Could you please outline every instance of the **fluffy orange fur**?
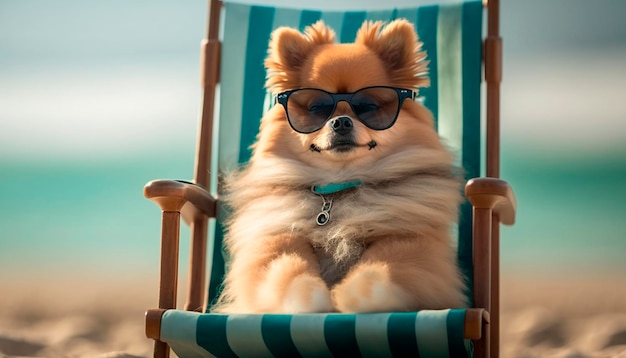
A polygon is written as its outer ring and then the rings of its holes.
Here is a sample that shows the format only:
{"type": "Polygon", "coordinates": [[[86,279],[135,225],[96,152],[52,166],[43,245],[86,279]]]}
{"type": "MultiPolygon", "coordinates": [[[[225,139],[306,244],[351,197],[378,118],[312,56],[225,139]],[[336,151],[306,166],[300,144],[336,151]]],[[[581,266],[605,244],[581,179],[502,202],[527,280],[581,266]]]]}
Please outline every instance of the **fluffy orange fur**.
{"type": "MultiPolygon", "coordinates": [[[[226,201],[233,212],[227,224],[225,243],[232,258],[220,299],[214,311],[235,313],[270,312],[363,312],[432,309],[465,306],[464,283],[456,265],[455,251],[450,241],[450,226],[457,218],[461,183],[453,164],[454,158],[441,142],[433,126],[433,115],[417,101],[405,100],[395,125],[384,131],[371,130],[356,119],[347,103],[339,102],[333,117],[349,116],[354,124],[351,134],[357,146],[347,151],[331,150],[335,134],[329,125],[314,133],[300,134],[290,128],[283,107],[277,104],[264,116],[251,160],[245,168],[226,178],[226,201]],[[318,226],[315,221],[323,202],[321,197],[311,192],[311,186],[359,179],[363,184],[356,189],[334,194],[331,220],[326,226],[318,226]],[[377,145],[369,149],[365,144],[373,141],[377,145]],[[312,145],[323,150],[310,151],[312,145]]],[[[303,32],[288,28],[280,28],[273,32],[265,65],[268,72],[267,87],[275,93],[298,88],[317,88],[333,93],[350,93],[369,86],[391,86],[416,90],[428,85],[426,56],[411,24],[404,20],[397,20],[385,25],[379,22],[363,24],[352,44],[335,44],[335,33],[320,21],[303,32]]]]}

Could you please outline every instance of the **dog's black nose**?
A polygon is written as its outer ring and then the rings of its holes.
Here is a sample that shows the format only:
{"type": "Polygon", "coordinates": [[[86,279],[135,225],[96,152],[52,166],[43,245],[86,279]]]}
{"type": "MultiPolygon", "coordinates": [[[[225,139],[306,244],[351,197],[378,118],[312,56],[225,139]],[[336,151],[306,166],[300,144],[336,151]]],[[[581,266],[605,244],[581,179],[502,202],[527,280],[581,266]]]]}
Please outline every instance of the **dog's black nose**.
{"type": "Polygon", "coordinates": [[[348,134],[353,128],[353,123],[350,117],[345,116],[341,116],[334,119],[329,122],[330,125],[335,132],[339,134],[344,135],[348,134]]]}

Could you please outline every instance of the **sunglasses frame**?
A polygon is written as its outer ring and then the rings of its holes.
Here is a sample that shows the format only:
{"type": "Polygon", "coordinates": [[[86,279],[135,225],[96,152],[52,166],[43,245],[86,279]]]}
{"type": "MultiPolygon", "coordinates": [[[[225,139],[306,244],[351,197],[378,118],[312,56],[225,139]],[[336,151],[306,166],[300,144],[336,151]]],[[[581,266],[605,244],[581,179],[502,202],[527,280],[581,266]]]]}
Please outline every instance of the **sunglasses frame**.
{"type": "Polygon", "coordinates": [[[393,126],[396,121],[405,99],[411,98],[411,100],[415,100],[417,92],[409,89],[387,86],[369,86],[350,93],[333,93],[317,88],[302,88],[285,91],[276,95],[275,102],[281,104],[285,110],[286,118],[292,129],[298,133],[307,134],[316,132],[322,129],[335,112],[338,103],[342,101],[346,101],[355,115],[356,119],[372,130],[385,130],[393,126]],[[311,131],[301,131],[295,128],[289,116],[288,103],[289,98],[292,94],[302,90],[314,90],[323,92],[329,95],[333,100],[333,109],[320,127],[311,131]],[[356,112],[351,102],[352,98],[359,92],[370,89],[374,89],[376,88],[384,88],[394,90],[398,97],[398,107],[393,119],[388,126],[381,128],[373,128],[362,120],[356,112]]]}

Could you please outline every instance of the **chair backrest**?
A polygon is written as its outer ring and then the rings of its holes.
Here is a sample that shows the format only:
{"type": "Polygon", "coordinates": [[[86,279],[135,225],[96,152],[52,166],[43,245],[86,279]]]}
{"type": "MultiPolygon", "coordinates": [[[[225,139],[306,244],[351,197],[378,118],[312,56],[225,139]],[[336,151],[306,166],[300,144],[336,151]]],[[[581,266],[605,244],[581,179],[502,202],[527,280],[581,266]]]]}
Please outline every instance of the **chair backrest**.
{"type": "MultiPolygon", "coordinates": [[[[211,192],[217,195],[217,174],[247,162],[251,155],[250,146],[255,140],[263,113],[272,102],[264,87],[266,74],[263,65],[271,32],[280,25],[302,29],[320,19],[336,31],[339,42],[352,42],[358,29],[365,20],[390,21],[397,18],[405,18],[414,24],[429,60],[430,87],[421,89],[419,95],[434,115],[438,132],[445,142],[457,154],[457,165],[464,167],[466,179],[479,176],[481,159],[481,68],[483,7],[479,0],[464,3],[426,6],[415,8],[348,12],[301,10],[226,3],[222,13],[220,36],[222,42],[221,55],[220,82],[216,95],[216,119],[213,125],[214,136],[211,163],[211,192]]],[[[217,221],[211,222],[209,248],[209,304],[216,298],[224,274],[225,260],[222,249],[222,230],[219,214],[217,221]]],[[[471,204],[462,205],[458,228],[458,262],[472,289],[472,241],[471,204]]]]}

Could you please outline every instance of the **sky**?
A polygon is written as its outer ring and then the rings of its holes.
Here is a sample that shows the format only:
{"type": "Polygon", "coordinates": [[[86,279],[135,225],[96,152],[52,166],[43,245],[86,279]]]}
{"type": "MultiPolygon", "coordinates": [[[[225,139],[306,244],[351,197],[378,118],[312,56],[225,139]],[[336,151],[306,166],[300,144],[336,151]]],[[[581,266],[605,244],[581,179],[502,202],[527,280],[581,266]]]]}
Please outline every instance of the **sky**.
{"type": "MultiPolygon", "coordinates": [[[[186,142],[197,113],[199,90],[197,84],[198,44],[204,32],[206,5],[203,1],[157,1],[148,6],[138,1],[89,1],[66,0],[60,2],[3,0],[0,5],[0,152],[5,158],[40,159],[42,148],[53,158],[78,158],[86,156],[115,156],[132,151],[149,151],[160,145],[159,139],[169,135],[174,142],[186,142]]],[[[626,138],[626,108],[622,104],[626,74],[626,27],[623,22],[626,4],[619,0],[582,1],[578,0],[518,0],[502,2],[501,30],[504,41],[504,75],[502,105],[502,137],[521,147],[530,142],[541,148],[552,146],[566,152],[580,146],[609,151],[626,138]]],[[[323,7],[337,7],[337,2],[323,1],[318,4],[323,7]]],[[[401,0],[398,5],[410,5],[416,2],[401,0]]],[[[362,4],[381,7],[377,1],[362,4]]]]}

